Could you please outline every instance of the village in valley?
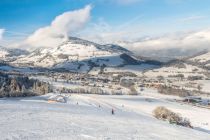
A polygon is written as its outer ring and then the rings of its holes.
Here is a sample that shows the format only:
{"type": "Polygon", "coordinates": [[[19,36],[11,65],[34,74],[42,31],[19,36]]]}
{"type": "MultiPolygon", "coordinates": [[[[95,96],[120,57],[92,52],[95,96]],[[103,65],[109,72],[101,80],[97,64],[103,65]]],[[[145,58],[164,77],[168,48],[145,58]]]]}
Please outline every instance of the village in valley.
{"type": "Polygon", "coordinates": [[[208,70],[205,70],[192,65],[182,64],[187,65],[188,69],[186,68],[181,68],[170,66],[154,69],[142,71],[128,72],[130,71],[112,72],[106,72],[106,68],[104,68],[103,72],[94,69],[88,73],[62,72],[37,73],[36,75],[32,74],[29,74],[29,78],[30,77],[48,82],[53,88],[54,92],[66,94],[71,93],[89,94],[110,95],[140,95],[146,89],[154,89],[158,91],[158,93],[162,94],[183,97],[179,102],[181,102],[208,108],[210,107],[209,88],[208,86],[210,82],[208,70]]]}

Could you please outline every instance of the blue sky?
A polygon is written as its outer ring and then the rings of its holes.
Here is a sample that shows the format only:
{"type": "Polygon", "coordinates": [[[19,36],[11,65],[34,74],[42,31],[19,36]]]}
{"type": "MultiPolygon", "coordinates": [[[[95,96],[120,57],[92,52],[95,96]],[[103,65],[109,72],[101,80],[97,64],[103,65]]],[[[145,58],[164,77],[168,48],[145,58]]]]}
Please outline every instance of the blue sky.
{"type": "MultiPolygon", "coordinates": [[[[83,36],[90,35],[89,38],[94,40],[94,37],[98,36],[96,32],[98,32],[98,34],[106,32],[107,34],[101,37],[105,38],[111,34],[114,36],[117,34],[121,34],[122,30],[126,33],[131,33],[130,38],[140,38],[146,36],[150,36],[183,31],[191,31],[209,28],[210,24],[210,7],[209,9],[210,1],[208,0],[139,0],[0,0],[0,29],[5,29],[4,38],[10,40],[14,40],[25,37],[33,33],[38,29],[49,25],[54,20],[56,16],[60,15],[65,12],[80,9],[90,4],[93,6],[90,14],[91,17],[84,28],[74,32],[73,35],[78,36],[83,36]]],[[[121,39],[127,38],[124,35],[121,39]]]]}

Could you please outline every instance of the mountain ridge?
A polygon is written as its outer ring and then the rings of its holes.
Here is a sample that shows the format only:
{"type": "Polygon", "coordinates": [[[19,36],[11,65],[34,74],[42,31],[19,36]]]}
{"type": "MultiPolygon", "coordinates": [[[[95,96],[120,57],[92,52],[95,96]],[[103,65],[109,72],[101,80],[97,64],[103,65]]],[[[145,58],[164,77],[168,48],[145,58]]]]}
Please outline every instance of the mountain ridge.
{"type": "Polygon", "coordinates": [[[27,55],[21,56],[11,63],[13,65],[17,66],[32,67],[36,67],[56,69],[64,69],[76,71],[85,70],[83,71],[88,72],[91,68],[96,67],[120,67],[126,65],[137,65],[144,61],[143,59],[139,59],[134,56],[132,52],[118,45],[110,44],[101,45],[96,43],[75,37],[69,37],[68,41],[66,41],[57,46],[44,48],[39,48],[31,52],[27,55]]]}

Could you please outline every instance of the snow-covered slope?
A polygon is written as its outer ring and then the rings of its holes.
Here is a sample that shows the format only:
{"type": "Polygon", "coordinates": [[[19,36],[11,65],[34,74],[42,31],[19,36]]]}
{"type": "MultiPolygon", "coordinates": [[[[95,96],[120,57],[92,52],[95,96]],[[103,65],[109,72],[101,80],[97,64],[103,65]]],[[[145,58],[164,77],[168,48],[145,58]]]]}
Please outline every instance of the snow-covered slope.
{"type": "Polygon", "coordinates": [[[202,76],[206,78],[205,74],[204,76],[205,70],[205,69],[200,68],[200,67],[184,63],[175,63],[173,64],[164,66],[160,68],[156,69],[150,70],[144,73],[146,76],[151,77],[163,76],[164,77],[174,76],[176,75],[183,74],[186,79],[189,76],[202,76]]]}
{"type": "Polygon", "coordinates": [[[194,107],[180,105],[161,99],[144,96],[143,97],[129,96],[113,96],[81,95],[76,95],[66,96],[67,100],[67,103],[58,103],[46,100],[53,96],[47,95],[44,96],[12,99],[0,99],[0,106],[1,108],[0,113],[0,125],[1,123],[0,131],[1,139],[42,140],[55,140],[59,139],[66,140],[72,139],[73,140],[127,140],[131,139],[136,140],[184,140],[188,139],[197,140],[209,140],[210,136],[208,132],[208,126],[200,125],[208,122],[209,111],[204,109],[199,110],[198,108],[194,107]],[[151,115],[154,108],[160,105],[167,105],[171,109],[181,113],[185,116],[190,116],[196,128],[192,129],[174,125],[156,119],[151,115]],[[115,111],[115,115],[111,115],[111,111],[112,107],[115,111]],[[198,118],[198,114],[202,114],[198,118]]]}
{"type": "Polygon", "coordinates": [[[210,67],[210,52],[207,52],[207,53],[200,55],[197,56],[190,59],[190,61],[200,64],[207,66],[205,67],[210,67]]]}
{"type": "Polygon", "coordinates": [[[136,64],[139,62],[133,57],[131,52],[119,46],[115,45],[101,45],[88,41],[77,38],[71,37],[70,36],[69,40],[60,45],[56,47],[48,48],[41,48],[34,51],[28,55],[27,56],[23,56],[19,58],[15,61],[12,63],[21,66],[43,67],[46,68],[62,68],[70,70],[82,70],[86,71],[95,66],[120,66],[126,64],[136,64]]]}

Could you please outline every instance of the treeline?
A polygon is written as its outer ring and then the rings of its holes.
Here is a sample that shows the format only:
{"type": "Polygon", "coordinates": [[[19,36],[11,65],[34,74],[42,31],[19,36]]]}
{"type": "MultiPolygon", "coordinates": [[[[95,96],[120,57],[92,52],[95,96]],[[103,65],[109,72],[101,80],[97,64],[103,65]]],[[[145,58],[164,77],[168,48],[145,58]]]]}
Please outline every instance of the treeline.
{"type": "Polygon", "coordinates": [[[31,96],[42,95],[50,92],[51,89],[48,83],[44,82],[41,82],[37,80],[31,79],[25,76],[13,76],[0,73],[0,97],[18,97],[31,96]]]}
{"type": "Polygon", "coordinates": [[[87,94],[92,94],[107,95],[136,95],[136,90],[132,88],[131,89],[126,91],[122,89],[105,89],[98,87],[81,87],[71,88],[67,88],[63,87],[63,88],[58,91],[58,92],[63,93],[72,93],[87,94]]]}
{"type": "Polygon", "coordinates": [[[161,86],[158,88],[158,92],[162,94],[169,95],[173,95],[182,97],[191,96],[191,93],[188,91],[184,89],[178,89],[166,86],[161,86]]]}
{"type": "Polygon", "coordinates": [[[163,85],[159,87],[158,90],[159,93],[167,95],[173,95],[182,97],[193,96],[201,95],[201,94],[205,95],[209,95],[209,94],[208,92],[204,92],[200,90],[203,88],[199,85],[198,84],[197,90],[188,90],[181,88],[183,89],[176,88],[169,86],[163,85]]]}

